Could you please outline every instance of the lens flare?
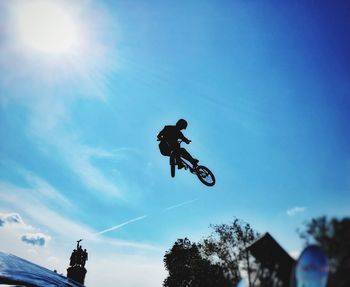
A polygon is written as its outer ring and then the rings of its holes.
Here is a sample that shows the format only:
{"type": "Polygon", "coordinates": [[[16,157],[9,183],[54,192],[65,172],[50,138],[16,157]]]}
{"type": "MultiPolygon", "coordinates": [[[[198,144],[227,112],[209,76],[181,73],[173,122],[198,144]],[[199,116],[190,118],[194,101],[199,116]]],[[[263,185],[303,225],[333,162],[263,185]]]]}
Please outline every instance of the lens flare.
{"type": "Polygon", "coordinates": [[[20,4],[17,8],[17,20],[19,36],[22,42],[29,47],[47,53],[63,53],[68,52],[75,46],[77,37],[76,25],[64,7],[52,1],[29,1],[20,4]]]}

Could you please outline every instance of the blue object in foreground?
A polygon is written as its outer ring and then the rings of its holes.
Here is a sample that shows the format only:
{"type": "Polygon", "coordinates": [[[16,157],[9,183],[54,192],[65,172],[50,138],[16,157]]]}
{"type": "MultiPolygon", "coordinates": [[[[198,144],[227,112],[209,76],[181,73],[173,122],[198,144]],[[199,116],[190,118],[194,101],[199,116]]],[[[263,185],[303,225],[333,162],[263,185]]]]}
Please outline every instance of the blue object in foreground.
{"type": "Polygon", "coordinates": [[[241,279],[237,285],[237,287],[248,287],[249,286],[247,280],[245,279],[241,279]]]}
{"type": "Polygon", "coordinates": [[[0,252],[0,284],[9,284],[18,285],[46,287],[56,286],[75,287],[84,287],[82,285],[54,272],[25,260],[21,258],[8,253],[0,252]]]}
{"type": "Polygon", "coordinates": [[[327,282],[329,268],[328,259],[323,250],[318,246],[314,245],[310,245],[304,249],[299,258],[297,263],[296,272],[297,287],[325,287],[327,282]]]}

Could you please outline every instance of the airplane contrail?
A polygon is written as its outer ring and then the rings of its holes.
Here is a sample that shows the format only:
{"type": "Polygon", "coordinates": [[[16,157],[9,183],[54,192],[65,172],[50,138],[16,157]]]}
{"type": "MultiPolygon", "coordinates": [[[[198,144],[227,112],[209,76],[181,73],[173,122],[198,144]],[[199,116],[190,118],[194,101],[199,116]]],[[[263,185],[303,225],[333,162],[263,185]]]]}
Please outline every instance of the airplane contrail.
{"type": "Polygon", "coordinates": [[[170,206],[164,209],[163,212],[166,211],[174,209],[185,205],[190,204],[198,200],[198,198],[195,199],[186,201],[172,206],[170,206]]]}
{"type": "Polygon", "coordinates": [[[129,224],[143,219],[147,217],[147,215],[143,215],[145,216],[142,216],[132,219],[120,224],[114,226],[99,232],[98,232],[93,235],[98,235],[103,234],[110,231],[118,229],[124,226],[129,224]]]}
{"type": "MultiPolygon", "coordinates": [[[[115,230],[120,228],[131,223],[141,220],[147,217],[148,217],[148,215],[144,215],[127,221],[123,223],[119,224],[109,228],[93,234],[94,235],[99,235],[115,230]]],[[[198,198],[190,200],[171,206],[167,207],[168,208],[163,209],[163,212],[171,210],[182,206],[190,204],[198,200],[198,198]]]]}

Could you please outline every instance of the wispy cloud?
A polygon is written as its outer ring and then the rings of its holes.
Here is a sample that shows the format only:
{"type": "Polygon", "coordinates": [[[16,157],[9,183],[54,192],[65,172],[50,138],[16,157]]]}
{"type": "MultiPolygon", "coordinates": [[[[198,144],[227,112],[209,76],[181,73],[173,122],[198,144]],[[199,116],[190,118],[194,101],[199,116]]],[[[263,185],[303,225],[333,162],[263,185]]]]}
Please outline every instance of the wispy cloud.
{"type": "Polygon", "coordinates": [[[95,233],[95,235],[98,235],[118,229],[129,224],[146,218],[147,216],[148,215],[143,215],[145,216],[142,216],[132,219],[120,224],[114,226],[99,232],[95,233]]]}
{"type": "Polygon", "coordinates": [[[96,236],[96,233],[92,234],[91,234],[87,237],[84,238],[92,243],[100,245],[106,245],[115,247],[120,249],[124,251],[128,249],[131,250],[153,251],[163,254],[165,250],[162,246],[151,244],[141,243],[139,242],[122,240],[100,236],[96,236]]]}
{"type": "MultiPolygon", "coordinates": [[[[66,164],[69,169],[77,175],[81,182],[88,190],[96,192],[100,195],[105,195],[111,197],[117,197],[122,198],[122,193],[116,182],[115,178],[110,178],[103,170],[94,164],[94,159],[108,158],[112,158],[116,157],[115,153],[99,147],[94,147],[81,142],[78,133],[68,132],[62,127],[62,123],[69,120],[67,115],[60,119],[54,116],[51,120],[52,114],[47,114],[47,110],[49,110],[52,103],[48,103],[32,114],[30,129],[34,137],[43,142],[49,153],[59,156],[66,164]]],[[[67,104],[62,102],[63,109],[68,109],[67,104]]]]}
{"type": "Polygon", "coordinates": [[[304,207],[300,207],[296,206],[296,207],[291,208],[286,211],[286,214],[289,216],[295,216],[296,214],[305,212],[306,208],[304,207]]]}
{"type": "MultiPolygon", "coordinates": [[[[0,182],[0,207],[5,206],[8,208],[15,209],[19,212],[14,213],[4,214],[1,218],[4,222],[6,218],[11,218],[22,223],[22,217],[24,216],[39,226],[42,226],[52,234],[52,237],[60,237],[62,240],[74,242],[77,238],[83,238],[88,241],[99,245],[103,245],[107,244],[119,248],[125,249],[125,248],[149,250],[160,250],[160,247],[153,245],[135,242],[96,236],[112,230],[120,228],[126,225],[143,219],[147,217],[146,215],[135,218],[102,231],[98,232],[90,227],[78,222],[74,219],[71,219],[62,214],[60,209],[56,211],[47,207],[42,199],[38,199],[34,191],[34,194],[31,189],[17,187],[8,183],[0,182]],[[21,197],[21,201],[17,199],[21,197]]],[[[27,232],[35,233],[38,232],[37,229],[26,229],[27,232]]],[[[7,221],[11,219],[6,219],[7,221]]]]}
{"type": "Polygon", "coordinates": [[[46,181],[43,179],[28,171],[21,168],[17,168],[18,171],[26,180],[32,187],[38,195],[42,197],[46,200],[50,200],[64,207],[70,208],[74,205],[64,196],[56,189],[46,181]]]}
{"type": "Polygon", "coordinates": [[[44,226],[58,235],[67,236],[71,237],[75,239],[87,233],[92,233],[92,230],[79,224],[75,223],[56,212],[48,206],[46,206],[46,201],[39,197],[35,189],[27,188],[21,188],[5,182],[0,182],[0,203],[18,211],[21,215],[25,214],[27,218],[29,218],[42,226],[44,226]]]}
{"type": "Polygon", "coordinates": [[[4,76],[0,81],[0,85],[8,92],[0,94],[0,102],[4,104],[11,102],[21,105],[27,109],[29,117],[26,128],[32,139],[40,142],[39,146],[43,149],[50,149],[49,155],[54,157],[59,156],[76,175],[88,189],[108,196],[121,197],[121,192],[114,178],[109,177],[103,169],[94,164],[93,159],[108,156],[109,152],[85,142],[80,138],[79,130],[69,129],[72,119],[70,111],[74,103],[81,100],[93,100],[106,103],[106,91],[109,87],[107,74],[117,70],[120,65],[118,58],[115,28],[112,34],[110,27],[114,27],[115,23],[103,6],[95,2],[77,1],[68,5],[60,2],[70,14],[74,15],[75,22],[79,28],[80,45],[78,50],[71,54],[57,58],[31,51],[21,44],[16,37],[16,29],[15,12],[18,6],[22,5],[21,1],[0,1],[0,26],[4,26],[11,37],[5,37],[0,49],[0,71],[4,76]],[[108,34],[108,38],[100,37],[108,34]],[[19,63],[14,67],[13,62],[19,63]],[[93,17],[94,21],[90,21],[93,17]]]}
{"type": "MultiPolygon", "coordinates": [[[[129,220],[127,221],[111,227],[96,233],[93,235],[100,235],[111,231],[116,230],[130,224],[144,219],[148,217],[148,215],[143,215],[129,220]]],[[[167,207],[163,209],[163,212],[175,209],[192,203],[198,201],[198,198],[190,200],[189,200],[178,204],[167,207]]]]}
{"type": "Polygon", "coordinates": [[[163,211],[167,211],[181,207],[185,205],[187,205],[195,202],[199,200],[197,197],[196,199],[192,199],[192,200],[185,201],[181,203],[167,207],[164,209],[163,210],[163,211]]]}

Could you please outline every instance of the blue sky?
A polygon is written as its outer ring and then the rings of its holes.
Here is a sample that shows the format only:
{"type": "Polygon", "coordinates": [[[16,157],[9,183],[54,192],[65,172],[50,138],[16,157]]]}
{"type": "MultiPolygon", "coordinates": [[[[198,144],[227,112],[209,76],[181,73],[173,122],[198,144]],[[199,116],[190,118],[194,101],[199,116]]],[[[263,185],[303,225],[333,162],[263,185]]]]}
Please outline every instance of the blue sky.
{"type": "MultiPolygon", "coordinates": [[[[30,42],[34,36],[30,30],[22,31],[20,24],[27,12],[22,1],[0,2],[0,102],[0,213],[5,224],[0,227],[2,234],[1,249],[19,254],[47,266],[60,266],[63,273],[75,240],[85,237],[84,245],[96,257],[90,261],[90,285],[103,280],[116,280],[125,287],[138,283],[122,276],[103,278],[92,270],[98,270],[97,263],[106,262],[127,272],[139,269],[144,286],[160,285],[165,275],[162,264],[162,257],[176,239],[186,236],[195,241],[210,234],[209,224],[228,223],[237,217],[248,222],[261,233],[269,231],[286,250],[293,253],[300,251],[302,245],[295,230],[313,216],[348,216],[350,209],[350,138],[348,128],[350,120],[349,78],[350,74],[348,55],[350,48],[349,5],[342,2],[314,1],[177,1],[74,1],[52,1],[71,20],[74,40],[68,50],[56,52],[30,42]],[[155,136],[165,124],[174,124],[180,118],[186,118],[190,124],[184,134],[193,141],[187,149],[216,174],[217,184],[211,188],[205,187],[193,175],[180,171],[172,180],[167,159],[159,154],[155,136]],[[46,245],[40,246],[11,241],[24,233],[46,237],[46,245]],[[95,234],[113,227],[116,228],[99,235],[95,234]],[[15,223],[8,219],[19,218],[15,223]]],[[[42,1],[26,1],[35,5],[31,9],[48,9],[42,1]]],[[[58,38],[59,27],[47,25],[47,31],[58,38]]]]}

